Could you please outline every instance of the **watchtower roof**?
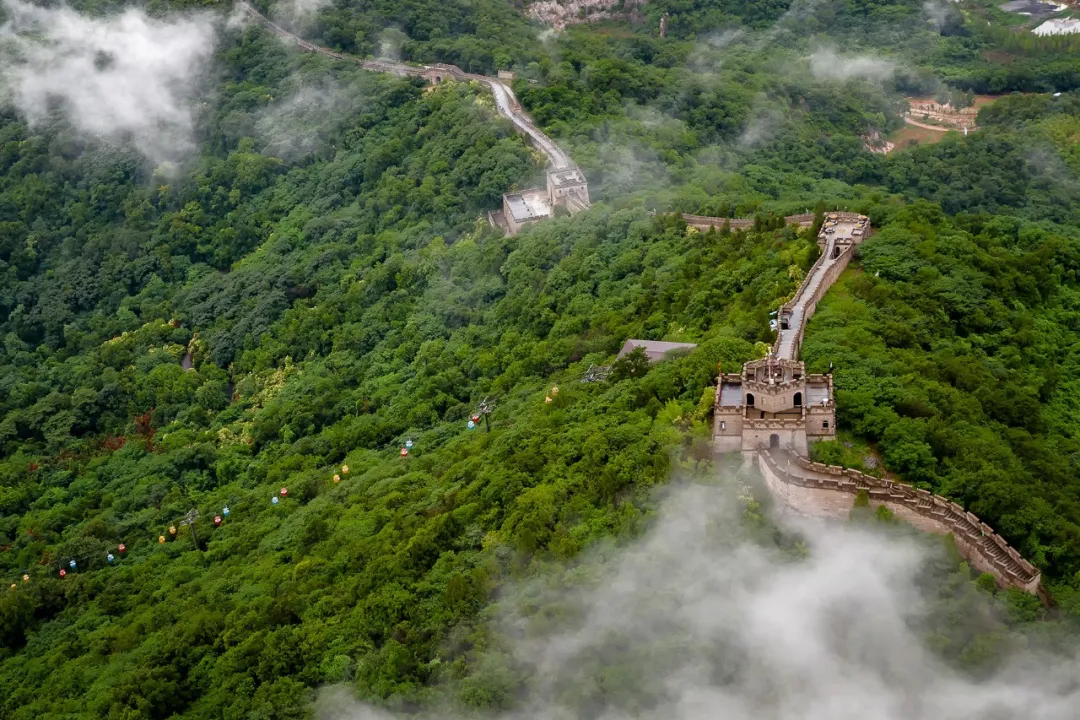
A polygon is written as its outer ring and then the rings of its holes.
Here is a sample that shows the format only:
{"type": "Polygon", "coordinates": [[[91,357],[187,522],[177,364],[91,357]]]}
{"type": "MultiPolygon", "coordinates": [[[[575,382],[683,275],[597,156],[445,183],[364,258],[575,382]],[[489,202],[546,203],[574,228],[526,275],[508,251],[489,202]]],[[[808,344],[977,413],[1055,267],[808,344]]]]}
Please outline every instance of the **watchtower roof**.
{"type": "Polygon", "coordinates": [[[825,215],[825,219],[819,235],[825,237],[830,236],[843,243],[857,242],[865,239],[869,226],[869,219],[865,216],[848,213],[830,213],[825,215]]]}
{"type": "Polygon", "coordinates": [[[562,188],[584,184],[586,181],[581,171],[575,166],[564,168],[549,171],[548,175],[549,181],[554,188],[562,188]]]}

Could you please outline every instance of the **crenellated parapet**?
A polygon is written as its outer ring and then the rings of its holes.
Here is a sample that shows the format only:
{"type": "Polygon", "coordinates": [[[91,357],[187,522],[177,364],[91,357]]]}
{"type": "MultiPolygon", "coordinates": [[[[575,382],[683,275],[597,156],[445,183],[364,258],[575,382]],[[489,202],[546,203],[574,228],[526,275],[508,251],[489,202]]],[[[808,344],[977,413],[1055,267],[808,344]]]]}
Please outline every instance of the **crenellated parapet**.
{"type": "MultiPolygon", "coordinates": [[[[730,218],[682,214],[682,218],[688,225],[703,231],[710,229],[721,230],[725,225],[732,230],[744,230],[754,228],[755,218],[730,218]]],[[[794,225],[802,227],[809,227],[814,224],[815,216],[812,212],[784,217],[785,225],[794,225]]]]}
{"type": "Polygon", "coordinates": [[[977,516],[945,498],[901,482],[876,477],[851,469],[814,462],[797,454],[775,449],[762,449],[757,455],[760,468],[774,497],[790,510],[810,517],[846,518],[853,506],[853,496],[864,490],[872,507],[883,506],[920,530],[952,535],[961,554],[978,570],[991,573],[1002,587],[1016,587],[1033,593],[1038,591],[1041,573],[977,516]]]}

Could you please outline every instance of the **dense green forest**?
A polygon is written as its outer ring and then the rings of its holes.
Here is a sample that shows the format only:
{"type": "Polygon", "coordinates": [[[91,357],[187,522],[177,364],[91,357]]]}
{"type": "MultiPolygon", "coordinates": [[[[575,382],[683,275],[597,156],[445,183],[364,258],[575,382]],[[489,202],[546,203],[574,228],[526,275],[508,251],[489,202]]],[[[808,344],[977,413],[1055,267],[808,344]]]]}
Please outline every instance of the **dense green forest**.
{"type": "MultiPolygon", "coordinates": [[[[1080,59],[1065,40],[1010,41],[984,20],[995,11],[966,2],[930,24],[922,1],[803,3],[657,0],[631,18],[546,35],[511,2],[333,2],[302,18],[270,3],[259,7],[316,41],[349,53],[457,63],[468,71],[516,70],[515,91],[535,120],[567,149],[588,175],[594,208],[505,238],[484,219],[505,192],[541,179],[541,159],[499,115],[482,87],[374,75],[345,62],[298,53],[255,25],[221,24],[193,124],[196,149],[180,163],[156,166],[131,146],[89,136],[59,109],[30,124],[10,97],[0,93],[0,717],[304,717],[316,686],[344,681],[359,697],[412,712],[441,701],[474,711],[512,708],[531,683],[490,614],[506,588],[545,577],[573,587],[588,549],[642,535],[654,524],[657,490],[671,481],[717,482],[708,434],[715,372],[758,356],[771,339],[767,313],[792,295],[819,252],[809,228],[696,233],[672,211],[761,216],[835,207],[868,213],[877,230],[810,323],[803,355],[816,372],[834,363],[843,441],[816,447],[819,458],[858,466],[870,452],[898,477],[949,496],[980,515],[1043,571],[1055,608],[992,587],[948,554],[932,556],[924,590],[933,601],[920,629],[940,658],[975,676],[1001,666],[1012,649],[1066,633],[1080,616],[1080,287],[1080,94],[1080,59]],[[980,111],[978,132],[884,155],[868,152],[865,138],[899,128],[903,93],[930,93],[940,86],[1008,94],[980,111]],[[590,365],[609,365],[628,336],[699,343],[693,354],[651,367],[632,357],[601,382],[581,382],[590,365]],[[493,412],[468,426],[485,399],[493,412]]],[[[580,713],[648,708],[648,686],[636,685],[640,647],[606,691],[572,689],[580,713]]],[[[770,524],[757,498],[742,516],[752,541],[799,558],[801,544],[770,524]]],[[[226,4],[152,2],[146,11],[167,20],[175,10],[228,12],[226,4]]],[[[117,3],[76,3],[81,12],[108,15],[117,3]]]]}

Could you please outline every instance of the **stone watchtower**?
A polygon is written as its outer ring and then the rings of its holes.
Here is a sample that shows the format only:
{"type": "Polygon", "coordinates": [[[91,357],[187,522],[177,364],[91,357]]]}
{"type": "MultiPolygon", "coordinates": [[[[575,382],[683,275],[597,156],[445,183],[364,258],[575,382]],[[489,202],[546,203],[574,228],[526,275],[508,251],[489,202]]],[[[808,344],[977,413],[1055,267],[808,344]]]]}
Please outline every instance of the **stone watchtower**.
{"type": "Polygon", "coordinates": [[[547,186],[548,200],[552,208],[562,204],[572,214],[589,207],[590,201],[587,182],[582,172],[575,166],[566,167],[549,170],[547,174],[547,186]]]}
{"type": "Polygon", "coordinates": [[[835,436],[835,409],[832,375],[807,375],[802,361],[779,359],[770,353],[768,357],[745,364],[741,374],[721,374],[716,390],[713,437],[718,452],[753,451],[763,447],[784,447],[806,455],[808,442],[835,436]]]}

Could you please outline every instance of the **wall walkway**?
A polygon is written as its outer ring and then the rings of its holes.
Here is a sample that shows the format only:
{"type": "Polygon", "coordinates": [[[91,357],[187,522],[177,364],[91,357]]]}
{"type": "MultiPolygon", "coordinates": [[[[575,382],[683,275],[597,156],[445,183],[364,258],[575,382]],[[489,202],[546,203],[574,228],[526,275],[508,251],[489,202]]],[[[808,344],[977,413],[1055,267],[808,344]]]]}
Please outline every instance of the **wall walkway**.
{"type": "Polygon", "coordinates": [[[838,273],[833,274],[829,271],[842,261],[845,266],[854,249],[853,245],[843,253],[845,257],[843,261],[833,256],[836,246],[835,237],[830,237],[821,255],[805,278],[793,300],[783,306],[781,312],[790,311],[788,330],[781,328],[778,332],[776,356],[781,359],[796,360],[798,356],[805,323],[816,308],[816,303],[832,283],[838,273]]]}
{"type": "MultiPolygon", "coordinates": [[[[976,516],[947,499],[902,483],[876,478],[857,471],[813,462],[790,449],[760,447],[748,456],[756,459],[771,495],[784,507],[806,516],[839,519],[848,518],[856,493],[866,490],[872,507],[885,506],[897,516],[920,530],[952,535],[960,553],[978,570],[991,573],[1002,587],[1016,587],[1032,593],[1040,592],[1041,573],[976,516]]],[[[788,328],[779,330],[775,350],[777,359],[798,360],[806,324],[820,300],[850,262],[863,235],[848,237],[841,243],[836,234],[821,234],[825,240],[822,254],[808,273],[793,299],[781,307],[780,316],[787,319],[788,328]]],[[[767,429],[783,430],[783,420],[761,420],[754,422],[773,423],[767,429]]],[[[849,221],[860,216],[834,212],[833,217],[849,221]]],[[[738,227],[733,219],[708,219],[711,223],[716,220],[738,227]]],[[[787,221],[801,223],[806,216],[793,216],[787,221]]],[[[753,220],[739,219],[744,227],[753,225],[753,220]]]]}

